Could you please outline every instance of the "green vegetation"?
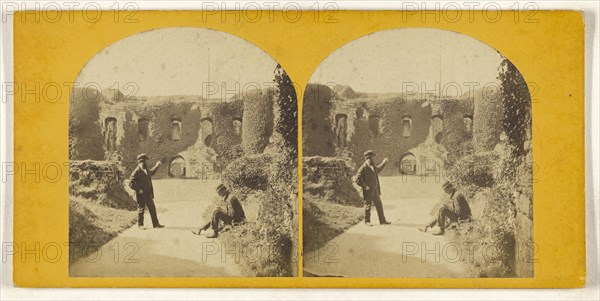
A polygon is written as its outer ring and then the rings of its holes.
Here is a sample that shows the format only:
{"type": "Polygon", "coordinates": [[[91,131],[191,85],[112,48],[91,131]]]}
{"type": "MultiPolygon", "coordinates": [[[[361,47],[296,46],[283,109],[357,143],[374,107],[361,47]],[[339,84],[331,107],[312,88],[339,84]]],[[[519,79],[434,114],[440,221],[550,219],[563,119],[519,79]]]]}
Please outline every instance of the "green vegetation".
{"type": "Polygon", "coordinates": [[[505,104],[505,110],[502,111],[504,116],[502,126],[508,138],[508,143],[514,146],[514,153],[517,155],[525,155],[526,150],[523,142],[530,138],[526,137],[531,131],[531,96],[527,84],[521,74],[513,64],[508,59],[504,58],[500,68],[499,78],[501,82],[501,94],[505,104]]]}
{"type": "Polygon", "coordinates": [[[347,160],[329,157],[303,157],[303,249],[305,253],[323,247],[326,243],[363,219],[364,212],[362,208],[364,202],[354,187],[351,181],[353,170],[351,163],[347,160]]]}
{"type": "Polygon", "coordinates": [[[304,197],[311,195],[317,198],[331,203],[352,206],[362,206],[364,202],[358,194],[351,181],[351,177],[353,176],[354,168],[352,164],[349,160],[333,157],[303,157],[303,193],[304,197]]]}
{"type": "Polygon", "coordinates": [[[282,143],[282,149],[290,151],[287,155],[289,160],[293,161],[297,161],[298,149],[297,150],[298,136],[298,118],[297,95],[291,80],[280,65],[277,65],[275,72],[275,82],[278,88],[277,91],[276,100],[279,118],[276,119],[276,133],[281,135],[282,143]]]}
{"type": "Polygon", "coordinates": [[[480,215],[476,215],[472,223],[460,224],[453,233],[451,230],[451,238],[462,244],[471,243],[485,252],[486,257],[475,257],[475,261],[470,265],[470,272],[475,277],[514,277],[516,226],[516,201],[507,179],[502,176],[500,162],[511,156],[509,152],[490,152],[485,154],[479,154],[465,158],[458,163],[453,170],[457,184],[469,199],[471,206],[480,209],[480,215]]]}
{"type": "Polygon", "coordinates": [[[242,134],[242,141],[244,153],[249,155],[262,153],[268,144],[273,131],[273,118],[274,114],[273,105],[274,90],[270,89],[259,90],[247,92],[243,99],[244,113],[242,124],[243,129],[242,134]]]}
{"type": "Polygon", "coordinates": [[[449,175],[471,200],[473,206],[482,208],[482,214],[476,215],[473,223],[459,225],[451,237],[460,244],[473,243],[483,250],[486,256],[476,257],[470,268],[473,277],[533,277],[533,265],[518,258],[519,247],[531,247],[532,239],[532,205],[533,193],[530,139],[531,128],[530,97],[525,81],[509,60],[505,59],[500,68],[499,80],[502,84],[499,98],[493,102],[477,101],[475,109],[476,114],[474,126],[476,154],[462,158],[449,166],[449,175]],[[508,137],[503,142],[499,138],[501,131],[508,137]]]}
{"type": "Polygon", "coordinates": [[[69,231],[70,253],[72,257],[68,259],[73,262],[81,258],[84,258],[94,252],[114,238],[120,233],[127,229],[135,223],[137,219],[137,211],[113,208],[101,205],[83,197],[76,197],[71,195],[69,199],[69,231]]]}
{"type": "Polygon", "coordinates": [[[132,198],[125,189],[124,184],[124,170],[120,163],[112,161],[100,161],[86,160],[84,161],[71,161],[69,171],[70,180],[69,185],[69,191],[72,196],[80,197],[105,206],[118,209],[134,210],[136,205],[132,198]]]}
{"type": "Polygon", "coordinates": [[[500,142],[500,137],[503,130],[502,125],[504,106],[504,101],[498,91],[490,91],[486,94],[484,90],[478,90],[474,98],[475,105],[474,112],[476,118],[473,119],[473,135],[474,147],[476,151],[481,152],[491,151],[498,142],[500,142]]]}
{"type": "Polygon", "coordinates": [[[496,184],[495,171],[497,165],[500,158],[500,154],[493,152],[478,153],[465,156],[459,159],[452,165],[448,175],[461,190],[467,198],[472,198],[480,189],[493,187],[496,184]]]}
{"type": "Polygon", "coordinates": [[[268,167],[272,166],[273,158],[270,154],[259,154],[257,155],[251,155],[242,157],[229,164],[222,174],[221,179],[223,183],[238,195],[241,201],[244,201],[246,196],[256,191],[263,191],[267,190],[269,183],[269,174],[267,170],[268,167]]]}
{"type": "Polygon", "coordinates": [[[74,257],[69,259],[73,261],[89,255],[135,223],[137,218],[136,203],[126,191],[123,182],[124,178],[122,166],[115,162],[97,161],[86,160],[88,161],[72,161],[70,168],[69,226],[70,253],[74,257]]]}
{"type": "Polygon", "coordinates": [[[220,236],[229,245],[239,244],[244,252],[255,251],[259,253],[250,260],[241,260],[242,271],[248,276],[267,277],[295,276],[297,272],[298,228],[297,203],[297,141],[297,115],[292,112],[298,109],[291,81],[279,64],[275,71],[276,91],[267,93],[253,101],[244,104],[244,111],[253,113],[244,115],[244,144],[245,156],[232,162],[224,171],[222,177],[224,182],[231,187],[233,193],[243,197],[244,207],[250,203],[258,203],[259,209],[255,220],[251,219],[243,225],[236,227],[220,236]],[[263,154],[265,148],[271,135],[268,131],[268,122],[274,122],[274,134],[273,145],[263,154]],[[269,118],[276,112],[275,119],[269,118]]]}
{"type": "Polygon", "coordinates": [[[357,224],[364,219],[364,209],[361,207],[344,205],[332,203],[327,200],[319,199],[309,195],[303,197],[303,249],[305,253],[318,249],[326,245],[326,243],[344,232],[352,226],[357,224]]]}

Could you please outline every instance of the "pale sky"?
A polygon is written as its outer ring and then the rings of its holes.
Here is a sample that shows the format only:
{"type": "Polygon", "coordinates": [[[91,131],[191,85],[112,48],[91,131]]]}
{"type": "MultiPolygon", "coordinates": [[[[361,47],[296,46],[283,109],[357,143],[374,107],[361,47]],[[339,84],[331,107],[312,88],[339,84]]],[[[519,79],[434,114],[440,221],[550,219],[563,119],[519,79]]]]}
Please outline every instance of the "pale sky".
{"type": "Polygon", "coordinates": [[[443,86],[452,81],[464,87],[464,93],[470,88],[464,82],[497,83],[498,68],[501,62],[501,57],[495,49],[477,40],[466,35],[444,30],[421,28],[411,28],[381,31],[357,39],[336,50],[321,63],[311,77],[310,82],[343,84],[348,85],[358,92],[387,93],[403,92],[403,83],[416,83],[428,90],[435,88],[435,83],[441,82],[443,86]]]}
{"type": "Polygon", "coordinates": [[[249,42],[231,34],[208,29],[184,27],[158,29],[136,34],[118,41],[99,52],[83,67],[77,79],[78,84],[98,83],[103,89],[116,86],[124,87],[126,83],[133,82],[140,88],[134,96],[187,95],[203,95],[202,91],[203,83],[208,82],[208,60],[210,47],[210,81],[220,84],[226,83],[226,89],[231,90],[242,89],[257,82],[261,87],[273,82],[274,70],[277,64],[268,54],[249,42]],[[239,83],[240,88],[236,88],[235,83],[239,83]]]}

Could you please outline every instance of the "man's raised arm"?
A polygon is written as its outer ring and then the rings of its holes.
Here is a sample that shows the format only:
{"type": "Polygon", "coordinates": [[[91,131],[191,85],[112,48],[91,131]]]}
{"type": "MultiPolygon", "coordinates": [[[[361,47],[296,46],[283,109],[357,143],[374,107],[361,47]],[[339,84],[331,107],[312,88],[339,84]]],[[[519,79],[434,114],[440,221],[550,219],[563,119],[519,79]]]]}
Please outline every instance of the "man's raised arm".
{"type": "Polygon", "coordinates": [[[157,161],[157,162],[154,167],[152,167],[149,171],[150,176],[153,176],[157,171],[161,164],[162,164],[161,161],[157,161]]]}
{"type": "Polygon", "coordinates": [[[386,165],[389,160],[387,157],[377,166],[376,167],[378,173],[381,172],[386,165]]]}

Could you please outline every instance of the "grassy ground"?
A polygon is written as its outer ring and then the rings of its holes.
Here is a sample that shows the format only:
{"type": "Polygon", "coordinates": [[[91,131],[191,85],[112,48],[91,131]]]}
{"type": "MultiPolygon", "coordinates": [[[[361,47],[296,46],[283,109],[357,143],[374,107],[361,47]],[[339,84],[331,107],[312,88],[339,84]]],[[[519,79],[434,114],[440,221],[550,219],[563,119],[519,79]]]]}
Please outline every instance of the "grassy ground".
{"type": "Polygon", "coordinates": [[[323,246],[332,239],[345,231],[352,226],[358,223],[363,219],[364,211],[362,207],[350,206],[332,203],[326,200],[322,200],[308,196],[304,196],[303,207],[303,248],[305,252],[315,250],[323,246]]]}
{"type": "Polygon", "coordinates": [[[294,276],[296,272],[296,248],[291,240],[285,234],[290,231],[283,222],[276,222],[281,221],[281,217],[274,216],[279,210],[272,210],[273,203],[268,201],[269,196],[262,192],[254,192],[248,196],[242,204],[248,220],[244,224],[233,227],[227,227],[225,231],[220,232],[219,240],[231,248],[235,246],[240,248],[243,255],[239,263],[242,271],[246,276],[259,277],[281,277],[294,276]]]}
{"type": "Polygon", "coordinates": [[[117,209],[98,204],[98,203],[82,197],[70,196],[69,209],[69,240],[71,244],[71,248],[70,253],[72,257],[70,260],[72,262],[85,257],[97,250],[102,246],[120,233],[134,224],[137,217],[136,210],[132,211],[124,209],[117,209]]]}
{"type": "Polygon", "coordinates": [[[362,220],[364,212],[362,209],[363,201],[351,181],[354,171],[347,161],[339,158],[314,156],[316,157],[306,157],[302,160],[304,164],[303,173],[303,246],[304,252],[315,250],[323,246],[332,239],[362,220]]]}
{"type": "Polygon", "coordinates": [[[291,250],[289,243],[283,243],[279,240],[273,240],[266,237],[262,237],[260,229],[260,224],[255,221],[249,221],[242,225],[230,228],[220,233],[219,238],[223,245],[233,249],[240,247],[242,256],[239,264],[243,274],[249,277],[283,277],[290,276],[291,265],[297,264],[295,260],[291,260],[292,254],[286,254],[286,251],[291,250]]]}

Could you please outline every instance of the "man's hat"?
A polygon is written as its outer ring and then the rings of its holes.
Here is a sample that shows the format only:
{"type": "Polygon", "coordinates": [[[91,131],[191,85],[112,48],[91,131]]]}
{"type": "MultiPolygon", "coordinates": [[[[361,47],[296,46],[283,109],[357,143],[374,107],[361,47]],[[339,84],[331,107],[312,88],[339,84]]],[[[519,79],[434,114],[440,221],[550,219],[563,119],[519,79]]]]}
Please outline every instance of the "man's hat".
{"type": "Polygon", "coordinates": [[[222,183],[218,185],[216,189],[217,193],[218,192],[222,190],[228,188],[223,184],[222,183]]]}
{"type": "Polygon", "coordinates": [[[138,161],[145,158],[145,159],[149,159],[148,155],[144,153],[140,154],[137,156],[137,161],[138,161]]]}
{"type": "Polygon", "coordinates": [[[443,185],[442,184],[442,189],[444,189],[444,190],[448,187],[450,186],[451,187],[454,185],[449,181],[445,181],[443,185]]]}
{"type": "Polygon", "coordinates": [[[371,150],[369,150],[365,152],[364,155],[365,157],[376,156],[376,154],[371,150]]]}

